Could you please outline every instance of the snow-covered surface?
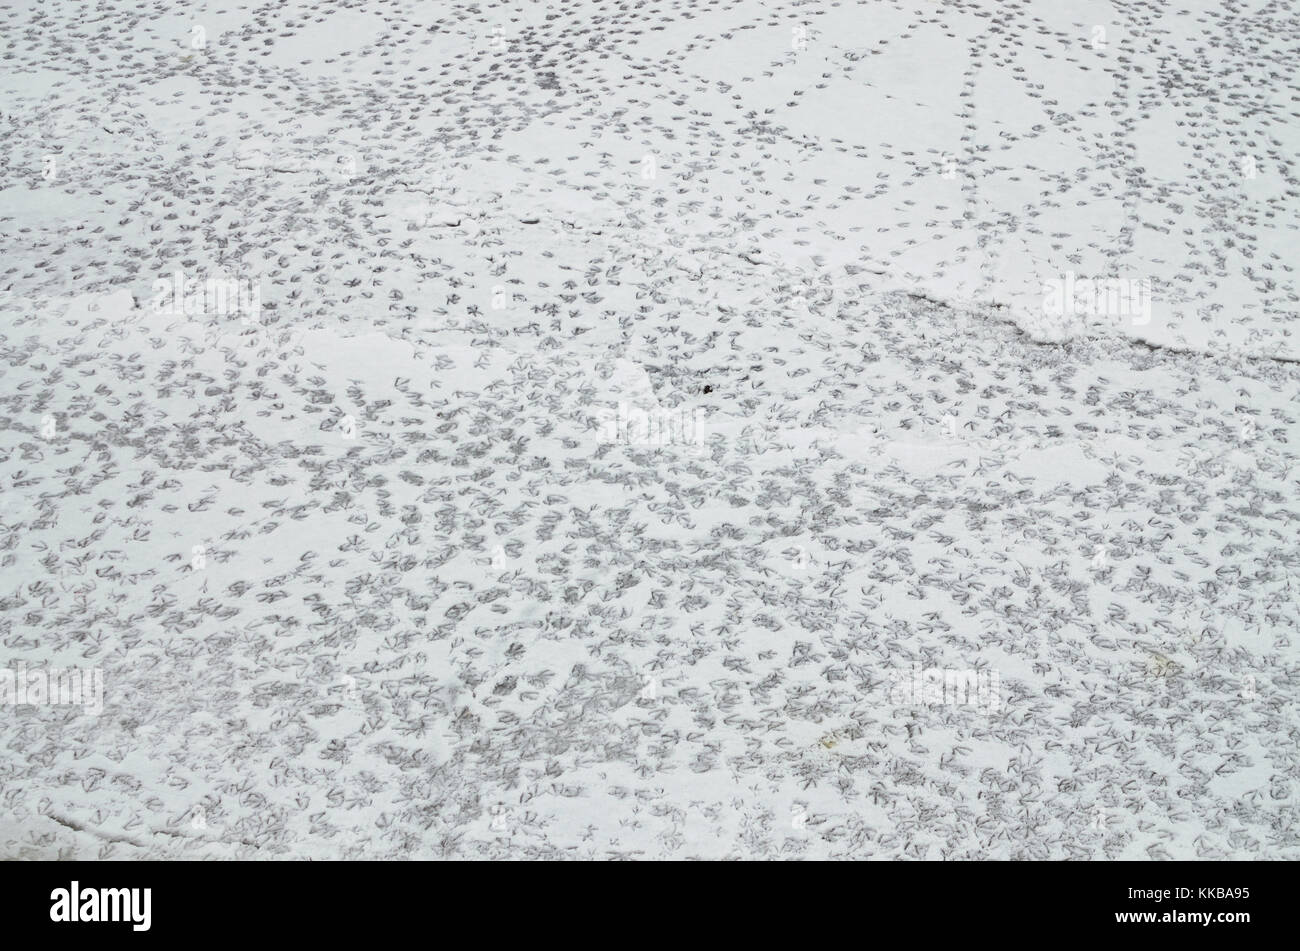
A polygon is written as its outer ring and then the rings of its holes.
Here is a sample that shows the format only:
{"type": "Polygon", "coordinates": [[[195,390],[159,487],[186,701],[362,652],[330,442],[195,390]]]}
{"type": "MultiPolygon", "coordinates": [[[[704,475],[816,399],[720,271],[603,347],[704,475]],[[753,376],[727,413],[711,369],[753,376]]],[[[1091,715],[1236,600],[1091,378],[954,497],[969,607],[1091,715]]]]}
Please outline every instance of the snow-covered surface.
{"type": "Polygon", "coordinates": [[[744,857],[1035,858],[1300,857],[1296,630],[1300,584],[1297,286],[1297,13],[1284,2],[600,2],[20,3],[1,8],[0,122],[7,160],[0,177],[0,663],[103,669],[103,715],[65,706],[0,707],[0,854],[4,857],[744,857]],[[1068,275],[1151,284],[1150,321],[1066,319],[1043,310],[1044,284],[1068,275]],[[176,272],[256,283],[258,315],[159,313],[154,284],[176,272]],[[995,705],[897,696],[914,670],[996,674],[995,705]],[[611,438],[608,421],[637,411],[703,421],[691,438],[611,438]]]}

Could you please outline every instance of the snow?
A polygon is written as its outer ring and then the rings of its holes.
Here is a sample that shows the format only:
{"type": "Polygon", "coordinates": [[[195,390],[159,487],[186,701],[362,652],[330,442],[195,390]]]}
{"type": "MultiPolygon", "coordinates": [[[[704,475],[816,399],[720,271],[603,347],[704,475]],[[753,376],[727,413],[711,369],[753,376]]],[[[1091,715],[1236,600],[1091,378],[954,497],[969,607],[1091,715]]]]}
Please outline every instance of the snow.
{"type": "Polygon", "coordinates": [[[725,858],[1300,858],[1296,828],[1297,422],[1295,101],[1289,54],[1300,24],[1282,4],[1040,5],[976,1],[500,3],[448,7],[400,0],[198,6],[101,0],[92,11],[27,3],[0,11],[10,49],[0,106],[8,162],[0,179],[0,656],[5,664],[103,670],[104,713],[32,704],[2,709],[0,852],[6,858],[725,858]],[[1151,283],[1151,320],[1050,313],[1044,286],[1069,279],[1151,283]],[[223,275],[260,288],[260,314],[155,312],[153,285],[178,270],[197,282],[223,275]],[[999,705],[895,703],[890,681],[914,670],[997,674],[999,705]],[[690,424],[656,440],[610,432],[609,420],[641,412],[690,424]]]}

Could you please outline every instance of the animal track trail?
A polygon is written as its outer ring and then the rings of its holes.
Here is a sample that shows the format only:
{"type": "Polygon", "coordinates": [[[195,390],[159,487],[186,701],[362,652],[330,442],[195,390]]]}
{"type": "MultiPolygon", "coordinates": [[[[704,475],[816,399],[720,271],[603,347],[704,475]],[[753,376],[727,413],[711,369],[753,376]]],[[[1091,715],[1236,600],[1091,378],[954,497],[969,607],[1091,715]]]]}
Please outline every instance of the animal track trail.
{"type": "Polygon", "coordinates": [[[1130,3],[758,3],[747,0],[482,4],[469,11],[396,0],[207,9],[106,0],[93,8],[7,7],[0,16],[12,53],[0,85],[0,223],[8,239],[0,273],[0,666],[97,666],[105,676],[104,713],[29,705],[0,723],[11,761],[0,840],[12,857],[607,857],[915,857],[1030,858],[1295,857],[1288,807],[1296,583],[1294,278],[1296,97],[1285,77],[1297,20],[1280,4],[1149,9],[1130,3]],[[156,308],[157,287],[179,271],[187,280],[232,279],[260,293],[256,318],[206,297],[197,314],[156,308]],[[1084,313],[1046,310],[1046,283],[1151,280],[1149,321],[1100,319],[1128,284],[1076,295],[1084,313]],[[998,673],[1001,711],[927,694],[926,676],[998,673]],[[636,412],[688,420],[701,438],[620,425],[636,412]]]}

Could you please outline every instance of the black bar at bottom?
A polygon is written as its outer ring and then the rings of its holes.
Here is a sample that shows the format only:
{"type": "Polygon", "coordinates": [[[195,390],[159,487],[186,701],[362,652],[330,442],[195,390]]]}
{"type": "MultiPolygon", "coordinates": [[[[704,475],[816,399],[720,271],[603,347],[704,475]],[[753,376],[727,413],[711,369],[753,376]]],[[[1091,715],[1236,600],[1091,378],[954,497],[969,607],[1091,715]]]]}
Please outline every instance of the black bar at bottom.
{"type": "Polygon", "coordinates": [[[1290,897],[1293,868],[1283,863],[898,863],[892,864],[624,863],[606,869],[576,862],[542,870],[527,863],[26,863],[0,864],[6,937],[18,947],[23,937],[146,940],[151,937],[324,939],[331,942],[401,936],[434,926],[450,940],[463,929],[495,944],[514,936],[548,941],[579,925],[586,939],[613,940],[638,932],[663,938],[712,931],[732,941],[749,933],[772,940],[766,929],[782,924],[810,929],[881,928],[931,941],[989,936],[1135,937],[1233,942],[1289,932],[1293,910],[1282,905],[1290,897]]]}

